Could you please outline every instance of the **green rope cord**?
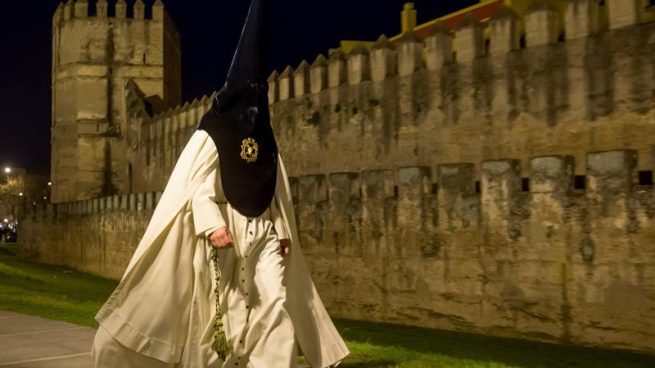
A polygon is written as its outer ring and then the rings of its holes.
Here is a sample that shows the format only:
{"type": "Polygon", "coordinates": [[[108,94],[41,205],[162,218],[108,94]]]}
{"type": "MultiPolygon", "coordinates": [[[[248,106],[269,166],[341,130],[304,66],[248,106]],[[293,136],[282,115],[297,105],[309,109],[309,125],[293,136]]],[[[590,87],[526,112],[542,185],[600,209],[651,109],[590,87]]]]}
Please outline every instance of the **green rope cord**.
{"type": "Polygon", "coordinates": [[[216,305],[216,318],[214,324],[214,342],[212,347],[217,353],[222,360],[225,360],[227,355],[231,351],[231,347],[226,337],[226,336],[222,319],[223,315],[220,305],[219,285],[220,279],[220,274],[218,264],[218,252],[216,248],[212,246],[212,251],[211,255],[216,276],[216,285],[215,289],[216,305]]]}

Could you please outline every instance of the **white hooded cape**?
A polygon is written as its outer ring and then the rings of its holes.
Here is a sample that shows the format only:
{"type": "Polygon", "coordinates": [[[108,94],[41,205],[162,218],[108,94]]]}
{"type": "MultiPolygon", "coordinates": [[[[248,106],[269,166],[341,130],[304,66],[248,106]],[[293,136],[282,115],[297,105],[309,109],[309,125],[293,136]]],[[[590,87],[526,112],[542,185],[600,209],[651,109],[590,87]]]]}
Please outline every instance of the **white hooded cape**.
{"type": "MultiPolygon", "coordinates": [[[[143,355],[180,367],[195,367],[215,358],[208,347],[206,326],[210,325],[215,314],[215,302],[208,311],[207,300],[213,297],[213,266],[207,259],[209,244],[205,237],[195,232],[191,207],[191,198],[196,190],[217,163],[218,153],[212,140],[204,130],[195,130],[179,158],[143,236],[119,284],[95,317],[99,324],[122,345],[143,355]]],[[[279,156],[277,185],[284,189],[276,200],[292,244],[285,268],[287,307],[296,331],[297,342],[308,363],[315,368],[337,364],[350,353],[332,322],[319,296],[306,265],[300,246],[288,177],[282,160],[279,156]]],[[[220,282],[223,309],[240,304],[242,296],[230,286],[231,266],[223,259],[221,273],[226,275],[220,282]]],[[[229,313],[225,315],[226,334],[232,346],[238,346],[238,331],[230,330],[230,326],[241,326],[244,318],[241,313],[229,313]]],[[[231,233],[235,234],[231,217],[228,212],[228,223],[231,233]]]]}

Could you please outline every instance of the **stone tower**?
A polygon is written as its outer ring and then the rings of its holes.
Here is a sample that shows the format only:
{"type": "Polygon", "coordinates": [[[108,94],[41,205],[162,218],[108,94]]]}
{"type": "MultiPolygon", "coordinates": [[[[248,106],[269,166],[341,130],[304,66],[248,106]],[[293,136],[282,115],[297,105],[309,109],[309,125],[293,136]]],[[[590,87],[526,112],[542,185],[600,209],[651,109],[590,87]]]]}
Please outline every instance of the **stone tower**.
{"type": "Polygon", "coordinates": [[[51,160],[52,202],[62,202],[128,192],[132,169],[126,159],[127,135],[137,129],[127,125],[126,86],[138,86],[150,108],[156,110],[180,104],[181,95],[181,58],[179,33],[159,0],[149,9],[139,0],[130,8],[124,0],[109,4],[104,0],[91,4],[86,0],[70,0],[59,5],[53,17],[51,160]]]}

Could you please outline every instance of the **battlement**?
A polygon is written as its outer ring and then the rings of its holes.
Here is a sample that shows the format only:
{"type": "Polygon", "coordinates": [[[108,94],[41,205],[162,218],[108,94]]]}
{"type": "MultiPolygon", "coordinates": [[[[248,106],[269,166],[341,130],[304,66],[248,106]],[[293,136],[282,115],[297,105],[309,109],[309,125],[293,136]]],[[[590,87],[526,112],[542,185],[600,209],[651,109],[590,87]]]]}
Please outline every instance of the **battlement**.
{"type": "Polygon", "coordinates": [[[521,14],[502,4],[495,13],[484,20],[469,12],[456,25],[436,21],[429,29],[417,28],[398,37],[381,36],[370,48],[361,43],[346,54],[340,49],[329,55],[320,55],[310,64],[303,60],[298,67],[287,66],[282,73],[273,72],[269,78],[270,108],[277,140],[292,175],[430,164],[434,162],[479,161],[507,157],[520,158],[524,177],[531,156],[570,153],[580,162],[587,152],[616,148],[617,137],[631,136],[621,140],[623,147],[639,151],[641,170],[653,170],[649,159],[655,108],[652,92],[655,88],[655,24],[648,10],[628,16],[622,12],[631,1],[609,1],[602,5],[596,1],[579,0],[563,2],[561,8],[537,0],[521,14]]]}
{"type": "Polygon", "coordinates": [[[139,20],[164,21],[166,14],[162,0],[157,0],[149,7],[146,6],[143,0],[137,0],[130,7],[125,0],[120,0],[108,2],[107,0],[90,0],[68,0],[59,4],[53,17],[53,24],[59,24],[62,22],[78,19],[93,18],[108,18],[132,20],[138,21],[139,20]]]}
{"type": "Polygon", "coordinates": [[[567,1],[564,12],[544,0],[535,0],[521,16],[508,6],[502,4],[490,18],[481,20],[472,12],[461,18],[452,29],[441,22],[436,22],[415,31],[409,30],[391,42],[383,35],[372,48],[366,48],[364,42],[357,46],[346,56],[338,49],[327,59],[321,55],[308,68],[305,60],[296,69],[288,65],[281,74],[276,71],[270,77],[272,103],[305,96],[346,84],[353,85],[369,81],[378,82],[392,76],[409,76],[419,70],[438,71],[454,63],[461,65],[470,65],[477,59],[503,55],[507,58],[512,52],[571,41],[579,38],[596,37],[610,29],[618,29],[655,21],[655,11],[650,7],[643,6],[641,0],[612,0],[604,3],[596,1],[582,0],[567,1]]]}
{"type": "Polygon", "coordinates": [[[173,116],[178,115],[184,116],[182,119],[188,123],[186,124],[191,124],[199,122],[200,117],[206,112],[217,92],[215,92],[209,95],[204,95],[200,98],[197,98],[180,106],[173,107],[159,113],[155,114],[152,118],[153,123],[161,122],[173,116]]]}
{"type": "Polygon", "coordinates": [[[103,213],[109,211],[116,211],[120,210],[127,211],[152,211],[161,197],[162,192],[147,192],[145,193],[135,193],[123,195],[118,195],[71,202],[67,202],[55,204],[49,204],[45,207],[41,206],[34,207],[31,213],[34,219],[43,218],[55,219],[65,215],[86,215],[103,213]]]}
{"type": "Polygon", "coordinates": [[[179,156],[188,140],[195,130],[200,119],[210,107],[215,94],[192,100],[180,106],[160,112],[151,117],[145,111],[145,105],[138,108],[133,107],[129,109],[128,119],[131,126],[138,127],[133,134],[127,137],[128,145],[127,157],[135,169],[134,174],[130,179],[132,191],[139,192],[163,190],[166,182],[176,163],[179,156]]]}

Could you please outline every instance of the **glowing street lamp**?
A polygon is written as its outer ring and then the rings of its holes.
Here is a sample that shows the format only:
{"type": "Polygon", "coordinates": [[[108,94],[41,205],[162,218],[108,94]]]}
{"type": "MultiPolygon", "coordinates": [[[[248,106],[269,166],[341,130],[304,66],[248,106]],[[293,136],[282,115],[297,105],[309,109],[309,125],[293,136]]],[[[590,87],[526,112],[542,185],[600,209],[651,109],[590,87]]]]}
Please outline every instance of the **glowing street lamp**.
{"type": "Polygon", "coordinates": [[[5,167],[4,172],[8,174],[11,173],[12,169],[9,167],[5,167]]]}

